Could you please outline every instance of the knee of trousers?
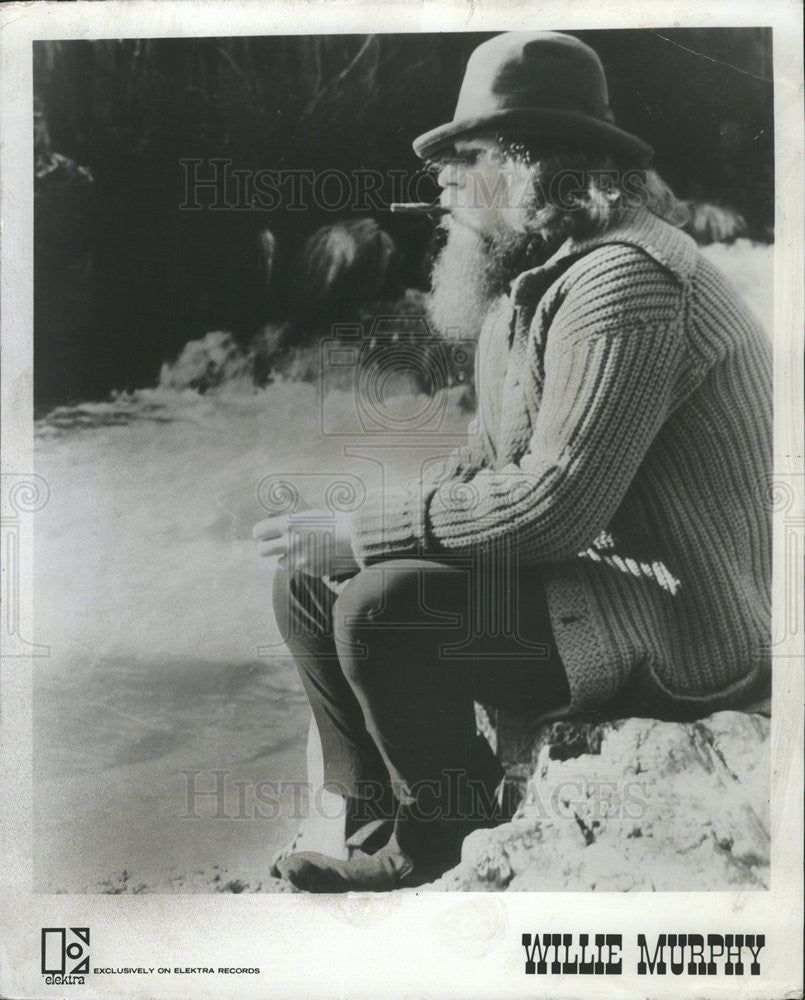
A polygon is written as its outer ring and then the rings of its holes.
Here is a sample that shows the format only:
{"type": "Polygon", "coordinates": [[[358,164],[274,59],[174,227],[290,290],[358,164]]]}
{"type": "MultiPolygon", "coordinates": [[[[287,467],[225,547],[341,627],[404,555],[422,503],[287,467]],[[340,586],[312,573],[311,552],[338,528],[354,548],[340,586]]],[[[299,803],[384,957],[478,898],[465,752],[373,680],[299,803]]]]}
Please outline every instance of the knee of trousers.
{"type": "Polygon", "coordinates": [[[376,563],[357,574],[342,591],[335,604],[333,616],[336,637],[341,649],[362,648],[366,655],[341,659],[346,673],[352,667],[360,671],[372,665],[371,647],[382,646],[394,635],[393,642],[399,643],[400,635],[396,628],[416,628],[415,624],[419,619],[426,625],[429,613],[422,605],[423,587],[422,574],[435,572],[445,574],[445,583],[448,570],[423,560],[401,559],[376,563]]]}

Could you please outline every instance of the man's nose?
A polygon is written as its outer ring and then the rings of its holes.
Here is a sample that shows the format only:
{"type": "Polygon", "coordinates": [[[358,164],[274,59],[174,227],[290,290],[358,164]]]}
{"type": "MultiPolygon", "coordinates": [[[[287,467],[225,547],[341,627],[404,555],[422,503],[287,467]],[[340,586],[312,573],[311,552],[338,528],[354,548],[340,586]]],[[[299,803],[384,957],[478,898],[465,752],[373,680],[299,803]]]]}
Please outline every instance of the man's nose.
{"type": "Polygon", "coordinates": [[[449,161],[444,164],[437,177],[437,183],[443,188],[453,185],[457,186],[461,184],[463,180],[464,171],[462,165],[454,161],[449,161]]]}

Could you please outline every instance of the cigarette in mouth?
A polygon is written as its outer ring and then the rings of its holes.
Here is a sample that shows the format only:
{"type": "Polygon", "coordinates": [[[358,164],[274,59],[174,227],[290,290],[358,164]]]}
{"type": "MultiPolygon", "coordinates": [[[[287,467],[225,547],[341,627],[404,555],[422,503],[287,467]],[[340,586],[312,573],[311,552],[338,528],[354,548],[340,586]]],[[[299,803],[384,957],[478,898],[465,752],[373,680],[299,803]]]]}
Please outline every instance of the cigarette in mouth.
{"type": "Polygon", "coordinates": [[[429,203],[417,202],[411,203],[392,203],[389,210],[394,213],[437,215],[447,214],[450,210],[440,205],[439,202],[429,203]]]}

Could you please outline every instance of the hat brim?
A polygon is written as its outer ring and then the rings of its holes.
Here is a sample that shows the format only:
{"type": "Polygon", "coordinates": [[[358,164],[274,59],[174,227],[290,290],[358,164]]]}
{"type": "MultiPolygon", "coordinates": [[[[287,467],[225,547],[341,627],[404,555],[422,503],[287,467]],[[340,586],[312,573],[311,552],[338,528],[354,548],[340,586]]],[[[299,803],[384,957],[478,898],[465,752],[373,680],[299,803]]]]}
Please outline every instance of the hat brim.
{"type": "Polygon", "coordinates": [[[540,136],[573,144],[600,146],[627,158],[636,166],[644,166],[653,158],[654,150],[649,144],[613,124],[580,112],[522,108],[504,110],[445,123],[417,137],[413,143],[414,152],[424,160],[436,158],[457,140],[488,132],[519,135],[540,136]]]}

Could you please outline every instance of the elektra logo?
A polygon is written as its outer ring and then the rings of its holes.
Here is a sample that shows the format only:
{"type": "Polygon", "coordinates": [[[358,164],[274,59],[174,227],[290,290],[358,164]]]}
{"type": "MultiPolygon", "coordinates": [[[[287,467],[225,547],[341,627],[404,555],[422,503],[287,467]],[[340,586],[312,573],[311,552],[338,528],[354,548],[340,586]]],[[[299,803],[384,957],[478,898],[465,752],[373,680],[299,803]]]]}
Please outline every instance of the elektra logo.
{"type": "Polygon", "coordinates": [[[85,983],[84,974],[89,973],[89,952],[90,932],[89,928],[72,927],[71,928],[43,928],[41,932],[41,970],[47,985],[81,985],[85,983]]]}

